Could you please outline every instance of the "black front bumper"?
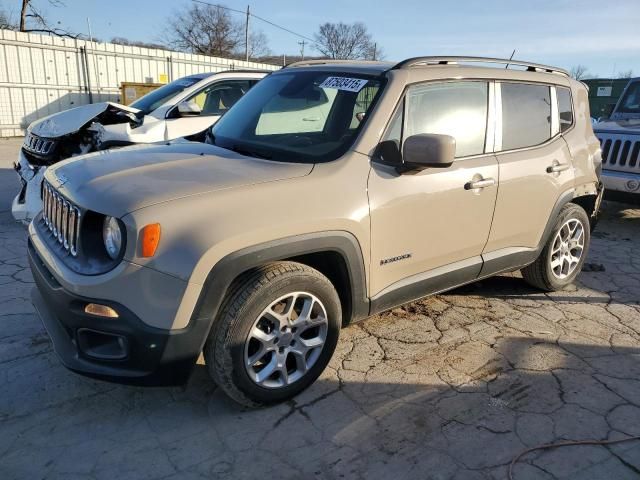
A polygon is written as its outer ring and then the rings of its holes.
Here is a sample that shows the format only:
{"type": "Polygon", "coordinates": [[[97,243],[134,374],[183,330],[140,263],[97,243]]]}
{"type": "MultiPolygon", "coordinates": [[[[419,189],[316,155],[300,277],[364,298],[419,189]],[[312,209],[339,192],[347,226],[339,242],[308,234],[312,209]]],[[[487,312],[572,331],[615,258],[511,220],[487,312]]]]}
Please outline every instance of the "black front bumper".
{"type": "Polygon", "coordinates": [[[164,330],[148,326],[124,306],[107,300],[84,298],[65,290],[49,271],[30,242],[28,248],[30,265],[36,285],[32,292],[32,301],[53,343],[55,351],[65,366],[73,371],[87,376],[120,383],[140,385],[180,385],[187,381],[200,354],[209,326],[208,322],[191,321],[187,328],[177,331],[164,330]],[[120,318],[104,318],[85,313],[84,308],[89,302],[110,306],[118,312],[120,318]]]}

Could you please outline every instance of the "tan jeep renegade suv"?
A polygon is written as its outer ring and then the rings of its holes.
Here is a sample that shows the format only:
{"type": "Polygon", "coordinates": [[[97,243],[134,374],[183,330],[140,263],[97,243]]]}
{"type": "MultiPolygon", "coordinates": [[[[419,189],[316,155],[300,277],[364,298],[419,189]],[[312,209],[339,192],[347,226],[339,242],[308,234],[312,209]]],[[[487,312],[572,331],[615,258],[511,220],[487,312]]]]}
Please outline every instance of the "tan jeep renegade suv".
{"type": "Polygon", "coordinates": [[[36,284],[33,299],[63,363],[72,370],[95,377],[133,383],[173,384],[185,381],[202,351],[212,379],[235,400],[248,406],[279,402],[298,393],[319,377],[335,349],[341,326],[416,299],[499,273],[521,269],[525,281],[543,290],[561,289],[574,280],[586,256],[601,197],[599,143],[592,131],[585,86],[554,67],[511,61],[508,69],[490,67],[505,60],[467,57],[428,57],[405,60],[399,64],[325,61],[298,63],[260,80],[202,139],[95,153],[59,163],[47,171],[43,191],[44,210],[30,225],[29,255],[36,284]]]}

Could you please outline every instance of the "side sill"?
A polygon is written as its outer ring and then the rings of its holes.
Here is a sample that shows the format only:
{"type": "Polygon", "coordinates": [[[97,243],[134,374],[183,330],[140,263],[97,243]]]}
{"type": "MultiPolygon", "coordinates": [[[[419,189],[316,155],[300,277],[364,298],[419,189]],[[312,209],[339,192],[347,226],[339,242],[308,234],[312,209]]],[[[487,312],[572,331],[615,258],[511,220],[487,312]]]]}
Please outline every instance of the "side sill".
{"type": "Polygon", "coordinates": [[[494,275],[505,272],[516,270],[526,266],[534,262],[542,249],[540,245],[538,248],[516,247],[510,247],[483,254],[484,263],[479,277],[485,277],[494,275]]]}
{"type": "Polygon", "coordinates": [[[475,280],[481,272],[482,264],[482,257],[478,256],[457,262],[406,278],[393,284],[372,298],[370,302],[370,316],[419,299],[435,293],[441,292],[475,280]]]}

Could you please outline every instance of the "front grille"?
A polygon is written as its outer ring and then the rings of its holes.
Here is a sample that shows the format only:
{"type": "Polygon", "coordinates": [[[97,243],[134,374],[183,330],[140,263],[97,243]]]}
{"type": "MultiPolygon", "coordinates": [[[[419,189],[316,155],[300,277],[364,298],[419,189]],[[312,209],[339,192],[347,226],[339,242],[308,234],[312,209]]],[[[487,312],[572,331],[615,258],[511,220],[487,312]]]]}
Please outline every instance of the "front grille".
{"type": "Polygon", "coordinates": [[[602,164],[604,169],[621,171],[635,173],[640,173],[640,135],[634,136],[635,135],[615,134],[597,133],[602,149],[602,164]]]}
{"type": "Polygon", "coordinates": [[[43,221],[55,240],[67,251],[74,257],[78,255],[78,242],[80,229],[81,215],[80,209],[65,199],[45,180],[42,187],[43,209],[43,221]]]}
{"type": "Polygon", "coordinates": [[[31,153],[43,156],[46,156],[52,153],[56,144],[55,140],[45,138],[37,136],[30,133],[26,135],[23,145],[24,149],[31,153]]]}

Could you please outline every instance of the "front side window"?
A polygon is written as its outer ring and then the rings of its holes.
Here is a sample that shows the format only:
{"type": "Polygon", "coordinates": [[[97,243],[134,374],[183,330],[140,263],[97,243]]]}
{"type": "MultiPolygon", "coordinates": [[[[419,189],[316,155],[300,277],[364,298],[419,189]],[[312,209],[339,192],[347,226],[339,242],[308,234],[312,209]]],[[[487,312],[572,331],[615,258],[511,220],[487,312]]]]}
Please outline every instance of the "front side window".
{"type": "Polygon", "coordinates": [[[201,110],[200,115],[222,115],[236,103],[252,86],[250,80],[231,80],[217,82],[207,87],[188,100],[198,105],[201,110]]]}
{"type": "Polygon", "coordinates": [[[547,141],[551,136],[551,99],[549,86],[517,83],[501,83],[502,114],[502,150],[516,149],[538,145],[547,141]]]}
{"type": "Polygon", "coordinates": [[[569,88],[560,87],[556,87],[558,107],[560,127],[560,131],[563,132],[567,131],[573,124],[573,114],[571,94],[569,88]]]}
{"type": "Polygon", "coordinates": [[[460,82],[434,83],[413,86],[409,89],[406,98],[406,121],[404,135],[404,139],[413,135],[426,133],[451,135],[456,141],[456,158],[484,153],[487,124],[488,96],[488,83],[479,81],[464,81],[460,82]]]}
{"type": "Polygon", "coordinates": [[[379,77],[340,72],[292,70],[267,76],[239,100],[237,104],[211,128],[211,141],[216,145],[248,155],[281,161],[304,162],[321,162],[336,159],[348,150],[358,134],[381,92],[385,80],[379,77]]]}

